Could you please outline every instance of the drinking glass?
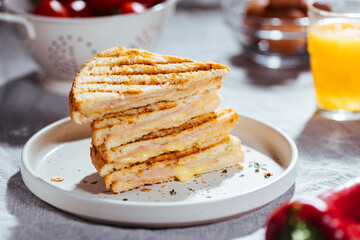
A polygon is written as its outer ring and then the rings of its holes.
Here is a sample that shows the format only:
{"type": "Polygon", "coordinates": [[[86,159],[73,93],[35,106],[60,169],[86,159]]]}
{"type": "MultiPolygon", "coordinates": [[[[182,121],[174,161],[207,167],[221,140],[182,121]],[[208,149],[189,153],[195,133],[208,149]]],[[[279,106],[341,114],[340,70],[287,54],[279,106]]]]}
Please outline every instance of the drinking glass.
{"type": "Polygon", "coordinates": [[[320,1],[310,1],[309,6],[308,52],[309,50],[311,68],[314,80],[314,84],[316,99],[318,110],[324,117],[339,121],[360,119],[360,0],[324,0],[320,1]]]}

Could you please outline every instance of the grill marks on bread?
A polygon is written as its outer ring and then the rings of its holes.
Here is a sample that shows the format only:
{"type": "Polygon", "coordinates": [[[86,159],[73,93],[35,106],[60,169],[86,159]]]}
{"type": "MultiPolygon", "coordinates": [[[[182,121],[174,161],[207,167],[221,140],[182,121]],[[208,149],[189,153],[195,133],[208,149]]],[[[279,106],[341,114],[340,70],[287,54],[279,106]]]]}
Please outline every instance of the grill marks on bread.
{"type": "Polygon", "coordinates": [[[117,93],[123,96],[130,95],[135,95],[143,93],[143,92],[159,90],[173,86],[180,89],[185,88],[192,82],[202,82],[207,80],[220,79],[227,74],[227,70],[223,69],[218,71],[213,70],[209,71],[203,71],[180,73],[174,73],[151,75],[114,75],[92,76],[88,75],[84,76],[77,76],[78,83],[74,89],[75,94],[79,95],[87,93],[117,93]]]}
{"type": "Polygon", "coordinates": [[[144,67],[139,64],[137,69],[130,67],[116,67],[112,70],[107,66],[97,67],[90,72],[79,73],[77,77],[77,83],[80,88],[84,85],[92,85],[96,84],[105,86],[108,85],[117,85],[136,86],[138,85],[142,87],[154,85],[158,86],[169,85],[178,85],[186,83],[197,78],[197,76],[204,75],[220,76],[226,74],[229,70],[220,68],[216,69],[208,65],[213,65],[208,63],[207,63],[203,66],[189,66],[189,68],[185,68],[180,64],[173,65],[167,69],[158,65],[156,66],[144,67]]]}
{"type": "Polygon", "coordinates": [[[99,91],[100,87],[108,85],[166,85],[183,84],[194,78],[194,74],[203,72],[220,70],[228,71],[227,67],[220,64],[208,62],[196,62],[190,59],[172,56],[164,56],[147,52],[143,50],[135,49],[126,49],[122,47],[118,47],[100,53],[87,63],[78,74],[76,78],[76,84],[81,85],[90,85],[99,84],[93,89],[79,86],[78,93],[85,92],[99,91]]]}
{"type": "Polygon", "coordinates": [[[132,55],[156,55],[158,54],[151,53],[145,50],[141,49],[127,49],[123,46],[120,46],[112,48],[99,52],[97,56],[98,57],[100,58],[105,57],[116,57],[132,55]]]}
{"type": "Polygon", "coordinates": [[[145,54],[143,55],[129,55],[125,56],[105,57],[107,56],[98,57],[98,60],[95,62],[90,62],[86,65],[87,69],[91,69],[95,67],[104,66],[110,66],[110,67],[122,65],[127,65],[142,64],[146,65],[165,64],[178,63],[189,62],[193,62],[192,60],[183,58],[168,56],[164,56],[152,54],[145,54]]]}
{"type": "Polygon", "coordinates": [[[156,102],[166,100],[176,100],[185,96],[194,94],[200,91],[220,88],[222,79],[227,75],[229,70],[226,66],[217,63],[201,61],[201,62],[175,56],[167,56],[151,53],[144,50],[136,49],[126,49],[123,47],[116,47],[99,53],[84,65],[75,78],[70,95],[70,114],[72,119],[77,123],[91,122],[97,118],[102,117],[104,113],[127,110],[125,106],[133,108],[156,102]],[[125,102],[129,100],[134,100],[130,105],[125,102]],[[104,107],[107,102],[110,107],[104,107]],[[94,111],[91,109],[97,109],[100,111],[94,111]]]}
{"type": "Polygon", "coordinates": [[[180,63],[173,63],[153,64],[149,65],[136,63],[129,65],[113,65],[105,64],[101,65],[99,64],[91,67],[87,66],[83,69],[82,74],[85,75],[98,76],[104,75],[108,76],[113,75],[156,75],[174,73],[194,72],[199,71],[208,71],[214,69],[223,69],[220,64],[211,63],[207,62],[182,62],[180,63]]]}

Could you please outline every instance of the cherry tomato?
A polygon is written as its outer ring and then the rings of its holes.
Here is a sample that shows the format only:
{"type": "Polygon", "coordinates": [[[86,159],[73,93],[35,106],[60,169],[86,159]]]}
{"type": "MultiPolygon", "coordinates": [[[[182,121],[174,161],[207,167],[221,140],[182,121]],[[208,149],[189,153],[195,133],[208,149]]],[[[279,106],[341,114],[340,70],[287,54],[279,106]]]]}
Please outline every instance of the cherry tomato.
{"type": "Polygon", "coordinates": [[[94,12],[99,16],[107,15],[111,15],[119,9],[124,1],[125,0],[89,0],[89,3],[94,12]]]}
{"type": "Polygon", "coordinates": [[[63,18],[69,17],[69,14],[67,10],[59,1],[55,0],[43,0],[37,5],[34,11],[34,14],[38,15],[54,17],[65,17],[63,18]]]}
{"type": "Polygon", "coordinates": [[[143,12],[147,10],[147,7],[144,5],[138,2],[132,1],[127,1],[123,3],[120,8],[120,12],[121,14],[134,13],[138,13],[143,12]]]}
{"type": "Polygon", "coordinates": [[[63,4],[71,17],[90,17],[93,15],[90,7],[86,1],[82,0],[71,0],[69,1],[64,1],[63,4]]]}
{"type": "Polygon", "coordinates": [[[165,1],[166,0],[137,0],[137,2],[141,3],[147,7],[148,8],[152,7],[156,5],[165,1]]]}

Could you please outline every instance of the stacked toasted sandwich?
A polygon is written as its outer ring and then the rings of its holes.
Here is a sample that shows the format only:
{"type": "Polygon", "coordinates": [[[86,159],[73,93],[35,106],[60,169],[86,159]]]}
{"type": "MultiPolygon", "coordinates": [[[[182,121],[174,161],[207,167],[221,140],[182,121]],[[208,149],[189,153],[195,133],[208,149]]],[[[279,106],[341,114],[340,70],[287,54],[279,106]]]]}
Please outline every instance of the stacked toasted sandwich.
{"type": "Polygon", "coordinates": [[[221,98],[218,92],[223,78],[228,74],[228,68],[220,64],[205,62],[197,62],[189,59],[171,56],[164,56],[137,49],[126,49],[122,47],[117,47],[99,53],[85,65],[76,76],[69,96],[70,110],[70,115],[73,121],[80,124],[90,121],[92,129],[91,160],[99,173],[104,178],[106,187],[116,193],[134,189],[145,185],[168,181],[176,179],[185,182],[190,180],[194,175],[222,169],[233,166],[243,161],[243,155],[239,139],[228,134],[238,120],[238,115],[230,109],[218,109],[221,102],[221,98]]]}

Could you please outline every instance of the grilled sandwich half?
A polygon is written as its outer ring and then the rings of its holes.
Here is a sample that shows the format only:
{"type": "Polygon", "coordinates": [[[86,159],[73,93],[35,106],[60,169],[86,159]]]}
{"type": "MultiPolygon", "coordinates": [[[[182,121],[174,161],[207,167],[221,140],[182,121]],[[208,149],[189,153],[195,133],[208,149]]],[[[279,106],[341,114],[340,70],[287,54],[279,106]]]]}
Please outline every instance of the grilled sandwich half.
{"type": "MultiPolygon", "coordinates": [[[[244,154],[241,149],[240,140],[232,135],[227,136],[216,139],[206,146],[197,146],[181,151],[168,152],[151,158],[144,162],[132,165],[122,169],[113,171],[105,176],[104,180],[106,188],[115,193],[123,192],[141,187],[145,185],[171,181],[176,179],[185,182],[189,181],[194,175],[199,174],[206,173],[238,165],[239,163],[243,162],[244,154]]],[[[94,163],[103,161],[101,154],[96,151],[92,151],[92,158],[94,163]]]]}
{"type": "Polygon", "coordinates": [[[101,52],[86,63],[77,75],[73,83],[69,96],[70,115],[73,121],[79,124],[92,121],[103,117],[107,114],[121,112],[131,109],[142,107],[164,101],[173,101],[190,96],[202,91],[212,91],[220,88],[222,80],[228,73],[229,69],[225,66],[220,64],[209,62],[198,62],[190,59],[172,56],[164,56],[137,49],[127,49],[123,47],[117,47],[101,52]]]}
{"type": "Polygon", "coordinates": [[[218,91],[221,86],[222,80],[228,73],[228,67],[220,64],[209,62],[200,62],[185,58],[155,54],[139,49],[127,49],[123,47],[116,47],[105,51],[102,51],[84,65],[75,78],[69,96],[70,115],[73,121],[79,124],[86,123],[91,123],[92,132],[91,159],[93,164],[99,173],[104,179],[106,188],[111,189],[115,193],[123,192],[149,184],[159,183],[176,179],[183,182],[189,181],[194,175],[222,169],[237,165],[243,161],[244,156],[239,139],[228,134],[238,120],[238,114],[230,109],[217,109],[222,101],[218,91]]]}

